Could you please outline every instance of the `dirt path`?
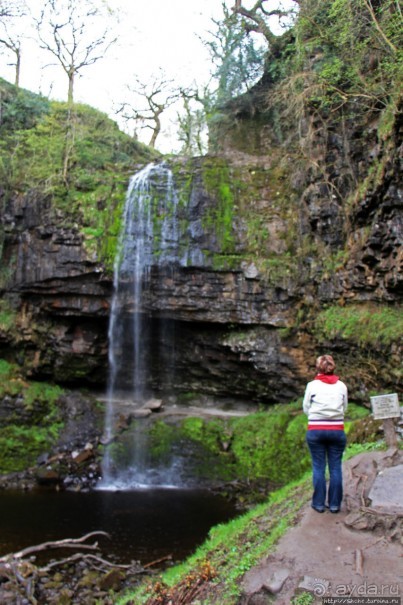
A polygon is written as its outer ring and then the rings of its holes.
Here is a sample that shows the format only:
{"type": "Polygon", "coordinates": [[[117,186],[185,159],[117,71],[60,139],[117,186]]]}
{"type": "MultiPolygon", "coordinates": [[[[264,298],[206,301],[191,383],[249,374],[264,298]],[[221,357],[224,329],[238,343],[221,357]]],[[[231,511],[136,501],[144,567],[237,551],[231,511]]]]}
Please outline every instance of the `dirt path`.
{"type": "Polygon", "coordinates": [[[403,508],[403,453],[394,451],[363,454],[344,464],[345,499],[341,512],[335,515],[327,511],[320,515],[308,505],[302,509],[301,518],[297,526],[291,528],[279,542],[274,553],[246,575],[244,585],[248,605],[262,605],[269,602],[278,605],[290,605],[293,597],[305,589],[315,597],[315,603],[322,603],[322,596],[400,596],[403,603],[403,551],[402,530],[403,508]],[[377,492],[377,506],[369,498],[375,493],[375,487],[377,492]],[[388,480],[388,470],[393,470],[388,480]],[[381,485],[385,478],[387,484],[381,485]],[[385,498],[379,498],[380,492],[385,498]]]}

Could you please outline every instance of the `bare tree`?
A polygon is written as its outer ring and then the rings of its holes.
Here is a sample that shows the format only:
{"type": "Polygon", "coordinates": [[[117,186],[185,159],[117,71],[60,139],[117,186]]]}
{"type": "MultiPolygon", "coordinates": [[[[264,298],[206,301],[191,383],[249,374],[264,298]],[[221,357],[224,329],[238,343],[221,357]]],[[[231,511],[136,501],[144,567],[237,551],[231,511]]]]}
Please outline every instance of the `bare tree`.
{"type": "Polygon", "coordinates": [[[0,0],[0,44],[6,51],[10,51],[14,56],[14,63],[12,64],[15,68],[15,86],[19,86],[21,66],[21,41],[22,37],[21,32],[17,33],[14,29],[13,25],[24,16],[26,15],[26,7],[24,2],[18,0],[10,1],[0,0]]]}
{"type": "Polygon", "coordinates": [[[14,54],[15,60],[14,64],[15,70],[15,78],[14,82],[16,87],[19,86],[21,66],[21,45],[20,40],[15,38],[10,34],[8,29],[5,24],[1,24],[3,31],[0,38],[0,44],[8,50],[14,54]]]}
{"type": "Polygon", "coordinates": [[[68,78],[67,113],[65,142],[63,158],[63,179],[66,185],[68,184],[69,163],[75,143],[75,130],[73,106],[74,102],[74,88],[76,76],[81,72],[84,67],[91,65],[103,57],[108,48],[117,40],[111,36],[110,28],[105,12],[91,0],[45,0],[38,17],[33,17],[41,48],[52,54],[63,69],[68,78]]]}
{"type": "Polygon", "coordinates": [[[172,80],[166,80],[162,74],[153,77],[149,83],[145,84],[137,76],[135,79],[135,87],[128,86],[128,89],[134,97],[134,102],[130,103],[127,102],[121,103],[116,113],[121,115],[126,122],[130,122],[134,121],[141,129],[147,129],[151,130],[151,137],[148,144],[150,147],[155,148],[157,138],[161,131],[161,114],[180,98],[180,91],[172,88],[172,80]],[[140,102],[142,106],[139,110],[134,105],[140,102]]]}
{"type": "Polygon", "coordinates": [[[11,1],[13,0],[0,0],[0,18],[2,19],[6,17],[10,17],[14,16],[15,12],[15,7],[14,2],[11,1]]]}
{"type": "Polygon", "coordinates": [[[34,18],[41,48],[52,54],[62,67],[68,78],[68,92],[67,101],[69,105],[73,105],[75,79],[84,67],[91,65],[103,57],[110,46],[115,42],[117,38],[112,38],[109,25],[105,25],[105,13],[90,0],[46,0],[38,18],[34,18]]]}

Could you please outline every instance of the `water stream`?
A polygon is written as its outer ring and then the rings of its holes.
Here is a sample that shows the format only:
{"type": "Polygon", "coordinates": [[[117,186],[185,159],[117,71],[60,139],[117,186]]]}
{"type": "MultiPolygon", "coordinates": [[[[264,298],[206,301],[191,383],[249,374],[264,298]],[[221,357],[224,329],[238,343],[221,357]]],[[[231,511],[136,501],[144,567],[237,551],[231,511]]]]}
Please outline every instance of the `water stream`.
{"type": "Polygon", "coordinates": [[[141,486],[170,485],[179,484],[178,460],[171,459],[159,469],[151,468],[147,453],[147,443],[144,422],[137,419],[131,445],[125,449],[131,454],[124,467],[114,459],[114,440],[116,433],[117,402],[123,398],[130,404],[132,410],[140,407],[153,396],[150,386],[151,382],[149,368],[151,356],[158,357],[165,376],[172,376],[173,370],[171,366],[172,355],[165,353],[174,349],[174,333],[170,321],[158,320],[160,336],[152,342],[169,342],[169,347],[157,352],[151,343],[151,320],[144,309],[143,299],[147,294],[151,270],[165,272],[173,269],[179,261],[179,234],[177,213],[178,197],[174,184],[172,173],[165,163],[150,164],[132,177],[127,193],[119,245],[114,270],[114,291],[109,322],[109,372],[105,429],[106,452],[103,463],[103,480],[100,486],[104,489],[129,489],[141,486]]]}

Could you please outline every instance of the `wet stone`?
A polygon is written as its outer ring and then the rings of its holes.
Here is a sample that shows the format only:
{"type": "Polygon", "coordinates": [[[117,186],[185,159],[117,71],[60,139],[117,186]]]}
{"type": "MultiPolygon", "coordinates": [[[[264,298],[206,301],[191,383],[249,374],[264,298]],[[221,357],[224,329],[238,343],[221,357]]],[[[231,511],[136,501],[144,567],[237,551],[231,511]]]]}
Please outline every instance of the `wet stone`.
{"type": "Polygon", "coordinates": [[[403,465],[399,465],[393,467],[387,468],[379,472],[374,482],[368,495],[372,502],[371,507],[375,509],[380,509],[380,512],[403,513],[403,465]]]}
{"type": "Polygon", "coordinates": [[[143,408],[135,410],[131,414],[133,418],[145,418],[151,415],[152,414],[152,410],[150,409],[143,408]]]}
{"type": "Polygon", "coordinates": [[[152,398],[145,402],[141,409],[147,409],[153,411],[159,411],[162,407],[162,400],[160,399],[156,399],[152,398]]]}

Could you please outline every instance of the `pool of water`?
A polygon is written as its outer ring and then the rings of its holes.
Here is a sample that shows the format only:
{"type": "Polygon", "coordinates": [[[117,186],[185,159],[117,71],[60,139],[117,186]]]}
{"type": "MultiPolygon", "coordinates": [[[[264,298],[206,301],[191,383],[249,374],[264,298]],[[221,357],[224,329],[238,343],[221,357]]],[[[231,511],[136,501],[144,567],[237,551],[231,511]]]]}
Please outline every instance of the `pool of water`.
{"type": "MultiPolygon", "coordinates": [[[[225,499],[206,490],[184,489],[139,489],[130,491],[115,492],[98,490],[86,493],[44,491],[40,490],[26,493],[5,491],[0,493],[0,555],[44,542],[69,538],[78,538],[91,531],[100,530],[110,533],[110,538],[93,538],[100,544],[102,555],[112,561],[126,563],[135,560],[145,564],[172,555],[174,561],[182,560],[203,542],[212,526],[229,520],[237,514],[235,508],[225,499]]],[[[59,558],[57,551],[52,550],[51,557],[59,558]]]]}

